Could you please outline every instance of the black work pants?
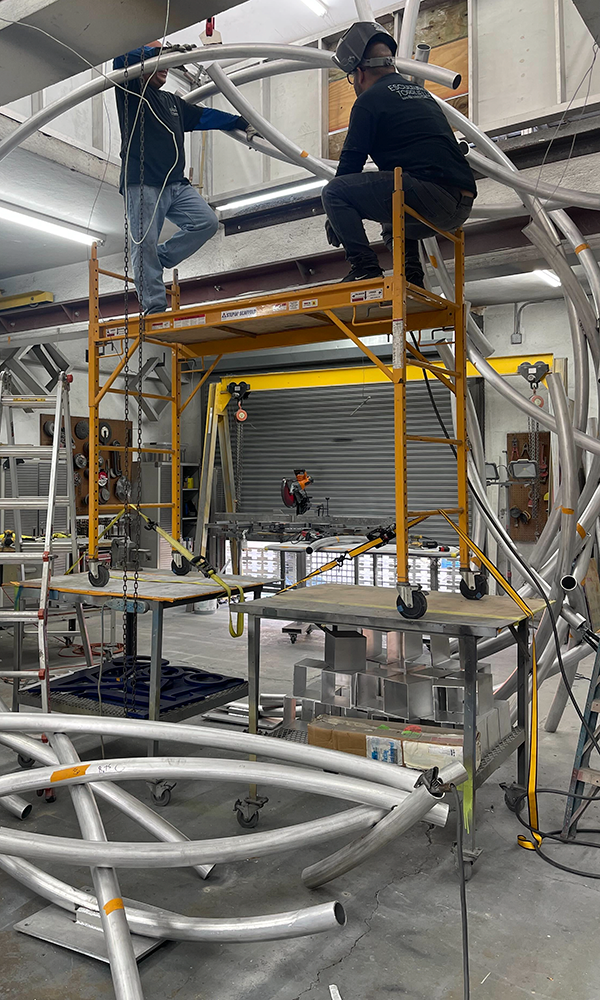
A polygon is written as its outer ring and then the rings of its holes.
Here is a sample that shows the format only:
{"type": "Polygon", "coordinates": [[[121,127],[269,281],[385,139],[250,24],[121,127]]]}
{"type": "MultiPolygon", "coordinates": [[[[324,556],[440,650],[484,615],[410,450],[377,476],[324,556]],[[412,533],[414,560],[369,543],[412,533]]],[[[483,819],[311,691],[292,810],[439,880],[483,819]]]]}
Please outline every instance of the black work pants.
{"type": "MultiPolygon", "coordinates": [[[[370,246],[364,229],[363,220],[368,219],[382,224],[382,237],[391,251],[392,239],[392,198],[394,186],[394,171],[366,171],[359,174],[349,174],[336,177],[324,188],[322,196],[323,204],[330,222],[346,250],[347,258],[351,264],[362,266],[378,266],[377,256],[370,246]]],[[[438,184],[416,178],[403,171],[402,177],[405,203],[440,228],[449,231],[459,228],[469,216],[474,198],[461,194],[460,190],[445,188],[438,184]]],[[[418,240],[435,234],[431,229],[407,214],[405,218],[405,267],[407,280],[422,285],[423,273],[419,258],[418,240]]]]}

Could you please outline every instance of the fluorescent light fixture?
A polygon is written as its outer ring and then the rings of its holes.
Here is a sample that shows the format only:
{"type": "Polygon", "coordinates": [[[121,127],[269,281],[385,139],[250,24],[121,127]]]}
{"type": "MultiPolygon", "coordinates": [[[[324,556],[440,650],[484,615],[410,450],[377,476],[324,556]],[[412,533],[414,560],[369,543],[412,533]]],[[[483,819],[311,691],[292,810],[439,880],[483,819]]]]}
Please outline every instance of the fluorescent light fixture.
{"type": "Polygon", "coordinates": [[[557,287],[561,285],[560,278],[556,275],[554,271],[546,269],[539,269],[532,272],[536,277],[542,280],[552,287],[557,287]]]}
{"type": "Polygon", "coordinates": [[[304,0],[305,5],[311,9],[315,13],[320,16],[325,16],[327,13],[327,9],[324,3],[321,2],[321,0],[304,0]]]}
{"type": "Polygon", "coordinates": [[[50,219],[21,211],[10,209],[0,205],[0,218],[10,223],[21,225],[39,232],[44,233],[83,244],[91,245],[95,242],[104,243],[104,236],[50,221],[50,219]]]}
{"type": "Polygon", "coordinates": [[[314,190],[321,190],[327,182],[326,180],[318,180],[310,182],[291,186],[253,195],[246,198],[241,198],[216,206],[219,211],[223,211],[235,209],[239,209],[261,204],[276,200],[289,195],[300,194],[314,190]]]}

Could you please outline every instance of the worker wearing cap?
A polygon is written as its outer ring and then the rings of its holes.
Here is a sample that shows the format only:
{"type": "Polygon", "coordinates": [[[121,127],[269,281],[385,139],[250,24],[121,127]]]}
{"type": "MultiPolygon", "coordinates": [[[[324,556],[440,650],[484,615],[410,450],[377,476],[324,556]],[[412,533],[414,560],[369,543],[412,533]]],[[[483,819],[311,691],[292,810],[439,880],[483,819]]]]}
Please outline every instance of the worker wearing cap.
{"type": "MultiPolygon", "coordinates": [[[[369,244],[363,223],[366,218],[383,224],[382,235],[390,252],[392,247],[392,199],[395,167],[402,167],[405,203],[439,228],[450,232],[461,226],[469,216],[477,192],[472,172],[441,109],[426,89],[395,72],[394,57],[397,47],[394,38],[376,22],[358,22],[351,26],[338,43],[333,61],[347,73],[358,98],[352,108],[347,136],[341,154],[336,176],[323,190],[323,202],[328,218],[326,226],[329,242],[336,246],[343,245],[352,268],[343,281],[380,277],[382,273],[377,256],[369,244]],[[362,170],[369,155],[380,170],[362,170]]],[[[406,214],[405,271],[408,282],[422,286],[424,277],[419,255],[418,240],[434,234],[426,225],[406,214]]]]}
{"type": "MultiPolygon", "coordinates": [[[[120,189],[125,198],[135,282],[144,314],[162,312],[168,308],[162,269],[174,267],[200,249],[217,232],[218,220],[214,212],[185,177],[184,133],[196,130],[245,130],[251,139],[256,133],[244,118],[202,106],[189,104],[173,93],[161,90],[167,79],[168,69],[160,69],[126,81],[123,86],[115,88],[117,107],[122,139],[120,189]],[[175,224],[179,230],[162,244],[159,239],[165,218],[175,224]],[[143,158],[141,154],[141,134],[140,95],[144,96],[143,132],[143,158]]],[[[115,59],[112,68],[120,69],[140,62],[158,55],[162,51],[190,51],[194,46],[171,46],[163,50],[157,41],[115,59]]]]}

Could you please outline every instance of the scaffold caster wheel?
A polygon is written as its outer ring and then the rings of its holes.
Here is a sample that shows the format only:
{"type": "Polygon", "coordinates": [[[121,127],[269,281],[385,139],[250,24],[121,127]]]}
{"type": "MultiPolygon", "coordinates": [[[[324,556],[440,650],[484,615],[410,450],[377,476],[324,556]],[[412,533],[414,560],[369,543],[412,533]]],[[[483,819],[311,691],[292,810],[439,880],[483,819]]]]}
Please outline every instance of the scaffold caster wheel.
{"type": "Polygon", "coordinates": [[[154,804],[158,806],[165,807],[170,803],[171,799],[171,789],[167,787],[158,793],[152,790],[152,797],[154,804]]]}
{"type": "Polygon", "coordinates": [[[185,576],[190,572],[192,567],[190,562],[186,558],[181,557],[181,562],[179,563],[174,559],[172,559],[171,564],[171,570],[175,575],[180,576],[185,576]]]}
{"type": "Polygon", "coordinates": [[[44,796],[46,803],[51,804],[56,801],[56,796],[53,789],[38,789],[36,793],[39,797],[44,796]]]}
{"type": "Polygon", "coordinates": [[[461,579],[460,584],[460,592],[462,596],[469,600],[478,600],[487,595],[488,591],[487,579],[481,574],[474,574],[475,587],[471,589],[463,579],[461,579]]]}
{"type": "Polygon", "coordinates": [[[514,783],[510,784],[500,783],[500,787],[504,792],[504,800],[507,807],[511,812],[516,813],[518,801],[525,795],[526,789],[519,785],[514,783]]]}
{"type": "Polygon", "coordinates": [[[100,587],[104,587],[108,584],[110,577],[110,573],[108,567],[103,563],[99,563],[97,567],[97,575],[94,575],[91,570],[88,573],[88,579],[92,586],[100,588],[100,587]]]}
{"type": "Polygon", "coordinates": [[[27,757],[19,753],[17,759],[19,766],[23,769],[29,769],[33,767],[35,763],[34,758],[27,757]]]}
{"type": "Polygon", "coordinates": [[[260,810],[268,800],[266,797],[259,796],[255,799],[249,799],[241,800],[239,799],[235,802],[234,809],[238,823],[245,829],[250,829],[255,828],[258,824],[260,816],[260,810]]]}
{"type": "Polygon", "coordinates": [[[399,595],[396,603],[397,609],[401,616],[407,619],[419,619],[425,615],[427,608],[427,601],[425,596],[422,591],[415,590],[412,594],[412,598],[413,602],[411,607],[406,605],[399,595]]]}

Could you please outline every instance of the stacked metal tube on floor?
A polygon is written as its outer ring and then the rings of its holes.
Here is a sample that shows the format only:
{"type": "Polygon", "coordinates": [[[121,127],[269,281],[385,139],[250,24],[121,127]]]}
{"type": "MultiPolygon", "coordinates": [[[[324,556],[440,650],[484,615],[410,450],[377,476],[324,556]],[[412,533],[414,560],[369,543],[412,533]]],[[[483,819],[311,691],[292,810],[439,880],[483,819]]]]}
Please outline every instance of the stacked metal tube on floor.
{"type": "MultiPolygon", "coordinates": [[[[415,785],[420,773],[341,753],[247,734],[206,728],[120,719],[0,712],[0,743],[35,761],[41,766],[0,777],[0,799],[38,789],[68,787],[84,839],[44,835],[0,827],[0,867],[41,896],[74,914],[80,907],[100,915],[117,1000],[134,1000],[143,996],[130,933],[162,939],[228,942],[285,939],[342,927],[346,919],[341,903],[333,901],[289,912],[220,920],[186,916],[157,908],[141,908],[123,903],[118,883],[117,868],[193,867],[205,879],[214,864],[257,858],[338,837],[368,832],[302,874],[306,885],[314,888],[357,866],[420,820],[444,827],[450,807],[440,799],[442,790],[415,785]],[[358,804],[340,813],[273,831],[193,842],[114,782],[125,780],[153,781],[164,778],[241,782],[254,781],[354,802],[358,804]],[[131,758],[81,761],[69,737],[83,734],[169,741],[276,758],[278,763],[201,757],[131,758]],[[107,800],[159,839],[160,843],[108,842],[96,798],[107,800]],[[36,861],[90,866],[95,895],[76,888],[38,868],[36,861]],[[48,737],[45,743],[32,734],[48,737]]],[[[460,784],[468,776],[461,764],[454,762],[440,773],[441,785],[460,784]]]]}

